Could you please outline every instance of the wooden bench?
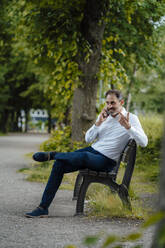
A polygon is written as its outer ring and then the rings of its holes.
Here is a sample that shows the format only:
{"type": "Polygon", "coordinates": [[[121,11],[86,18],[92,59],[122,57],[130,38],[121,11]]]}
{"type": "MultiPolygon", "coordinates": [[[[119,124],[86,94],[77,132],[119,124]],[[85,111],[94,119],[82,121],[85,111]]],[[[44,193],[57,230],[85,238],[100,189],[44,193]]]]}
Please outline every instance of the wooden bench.
{"type": "Polygon", "coordinates": [[[132,176],[134,168],[136,157],[136,151],[137,147],[136,143],[134,139],[130,139],[128,143],[124,149],[120,157],[119,161],[113,170],[114,171],[108,172],[99,172],[87,169],[83,170],[80,170],[78,175],[77,176],[74,188],[73,196],[73,200],[77,200],[76,211],[75,215],[82,215],[84,210],[84,204],[86,193],[88,188],[91,183],[100,183],[109,186],[112,193],[117,193],[121,200],[124,206],[131,210],[131,203],[129,197],[129,193],[128,191],[132,176]],[[118,184],[116,181],[117,174],[121,163],[122,162],[126,163],[123,179],[121,184],[118,184]]]}

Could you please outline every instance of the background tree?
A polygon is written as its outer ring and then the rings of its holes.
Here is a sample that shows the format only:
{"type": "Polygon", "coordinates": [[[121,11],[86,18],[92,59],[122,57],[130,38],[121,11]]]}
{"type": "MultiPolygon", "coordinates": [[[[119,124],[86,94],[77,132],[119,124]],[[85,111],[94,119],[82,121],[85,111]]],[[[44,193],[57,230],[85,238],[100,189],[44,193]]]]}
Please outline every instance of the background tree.
{"type": "Polygon", "coordinates": [[[17,1],[13,0],[7,9],[8,16],[10,16],[13,29],[16,30],[15,34],[15,38],[23,48],[28,49],[31,59],[38,67],[42,68],[45,73],[50,76],[44,87],[45,92],[50,99],[51,104],[54,104],[58,118],[61,121],[72,107],[72,117],[67,114],[68,120],[72,120],[72,138],[81,140],[83,133],[93,122],[95,118],[96,108],[96,101],[98,85],[98,80],[102,80],[106,84],[104,88],[111,86],[121,88],[124,83],[127,88],[127,83],[131,79],[136,66],[142,67],[147,64],[151,65],[151,58],[154,58],[155,52],[155,41],[154,22],[159,20],[164,14],[164,1],[146,0],[142,2],[125,0],[121,1],[111,1],[105,0],[101,2],[92,0],[88,1],[81,0],[77,1],[69,1],[61,0],[55,1],[17,1]],[[150,56],[148,52],[153,46],[153,51],[150,56]]]}
{"type": "MultiPolygon", "coordinates": [[[[22,127],[18,128],[18,122],[22,123],[21,111],[24,110],[26,123],[25,124],[25,131],[27,131],[27,125],[29,118],[29,110],[32,108],[47,108],[48,113],[51,113],[51,104],[47,99],[44,94],[44,87],[42,87],[43,78],[42,75],[38,76],[35,66],[33,62],[30,58],[29,52],[27,48],[20,41],[16,39],[15,31],[13,27],[12,21],[8,15],[7,7],[10,1],[2,1],[2,4],[0,12],[1,19],[0,20],[1,24],[0,29],[0,61],[1,65],[0,70],[0,84],[1,88],[0,95],[0,132],[15,131],[22,131],[22,127]],[[40,86],[38,83],[40,79],[40,86]]],[[[51,125],[51,119],[49,114],[49,124],[48,122],[49,131],[50,133],[51,125]]],[[[45,81],[47,76],[44,76],[45,81]]]]}
{"type": "Polygon", "coordinates": [[[0,72],[0,89],[1,87],[0,95],[0,129],[2,132],[6,132],[6,128],[8,117],[8,113],[10,109],[10,106],[7,105],[8,101],[10,97],[10,90],[8,85],[6,84],[5,79],[5,75],[8,71],[8,65],[7,63],[9,55],[11,51],[11,48],[9,44],[11,40],[11,34],[7,33],[6,30],[8,26],[8,24],[5,19],[4,16],[4,3],[2,0],[2,7],[0,10],[0,65],[1,63],[0,72]]]}
{"type": "Polygon", "coordinates": [[[143,67],[139,68],[139,70],[137,70],[136,77],[134,80],[135,81],[134,86],[131,91],[134,101],[131,105],[131,109],[135,109],[144,113],[148,112],[155,113],[159,113],[161,114],[164,110],[164,96],[165,92],[164,83],[164,72],[165,50],[164,46],[165,32],[165,26],[163,23],[161,26],[157,27],[159,36],[159,40],[158,45],[159,45],[159,49],[157,49],[157,61],[154,61],[153,66],[144,69],[143,67]]]}
{"type": "Polygon", "coordinates": [[[148,69],[150,70],[158,66],[159,60],[159,50],[161,42],[160,31],[156,26],[156,22],[160,20],[160,18],[163,13],[164,6],[160,6],[157,1],[145,1],[141,2],[137,1],[117,1],[114,4],[111,12],[109,18],[113,24],[106,26],[105,33],[109,34],[107,41],[109,41],[109,46],[113,47],[112,51],[116,60],[120,62],[124,68],[127,74],[129,80],[127,82],[125,86],[125,92],[127,96],[128,106],[129,104],[129,98],[130,92],[132,87],[136,86],[136,80],[135,76],[137,71],[140,69],[144,71],[148,69]],[[118,52],[119,48],[122,52],[120,53],[118,52]],[[117,39],[113,39],[114,36],[117,39]]]}

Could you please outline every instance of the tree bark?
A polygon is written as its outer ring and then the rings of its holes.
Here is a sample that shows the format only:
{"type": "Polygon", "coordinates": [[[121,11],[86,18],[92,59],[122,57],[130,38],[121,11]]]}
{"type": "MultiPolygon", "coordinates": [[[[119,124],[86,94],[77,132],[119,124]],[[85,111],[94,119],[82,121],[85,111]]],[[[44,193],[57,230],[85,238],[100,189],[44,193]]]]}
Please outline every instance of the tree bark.
{"type": "Polygon", "coordinates": [[[2,116],[0,123],[0,131],[3,133],[7,133],[8,129],[8,123],[9,115],[9,111],[8,110],[4,110],[4,111],[1,116],[2,116]]]}
{"type": "Polygon", "coordinates": [[[160,185],[159,202],[159,210],[163,212],[164,212],[164,217],[157,225],[153,241],[151,248],[164,248],[165,246],[165,211],[165,129],[164,131],[164,136],[162,150],[162,159],[160,173],[160,185]],[[162,241],[162,238],[164,238],[164,241],[162,241]]]}
{"type": "Polygon", "coordinates": [[[66,109],[65,114],[65,116],[63,122],[66,126],[70,125],[70,121],[71,123],[70,119],[70,115],[71,109],[69,105],[66,109]]]}
{"type": "Polygon", "coordinates": [[[72,117],[72,140],[81,141],[84,137],[84,132],[91,126],[94,121],[96,117],[96,108],[97,88],[98,84],[97,73],[99,68],[101,52],[101,47],[105,26],[103,19],[105,15],[108,8],[108,1],[106,0],[102,1],[98,0],[87,0],[84,12],[84,17],[81,24],[81,33],[83,37],[90,45],[92,52],[87,63],[84,58],[86,54],[78,54],[77,61],[79,65],[79,69],[81,70],[82,74],[80,79],[82,84],[75,90],[73,98],[72,117]]]}
{"type": "Polygon", "coordinates": [[[48,110],[48,133],[50,134],[51,133],[52,125],[52,117],[51,112],[52,111],[48,110]]]}
{"type": "Polygon", "coordinates": [[[14,123],[15,113],[13,109],[10,113],[10,126],[9,131],[12,132],[14,131],[14,123]]]}
{"type": "Polygon", "coordinates": [[[28,129],[29,113],[29,110],[26,109],[25,112],[25,131],[23,132],[27,133],[28,129]]]}

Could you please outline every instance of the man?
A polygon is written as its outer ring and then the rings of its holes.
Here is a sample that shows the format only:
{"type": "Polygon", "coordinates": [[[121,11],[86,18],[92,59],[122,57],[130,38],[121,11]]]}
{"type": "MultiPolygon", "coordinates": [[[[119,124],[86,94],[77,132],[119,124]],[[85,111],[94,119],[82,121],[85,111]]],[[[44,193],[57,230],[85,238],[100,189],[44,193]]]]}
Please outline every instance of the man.
{"type": "Polygon", "coordinates": [[[63,153],[55,152],[38,152],[33,155],[33,159],[40,162],[50,160],[55,160],[51,173],[40,203],[38,207],[31,212],[24,215],[27,217],[48,217],[48,209],[61,183],[64,173],[74,172],[75,171],[88,168],[89,169],[99,171],[111,171],[115,166],[119,158],[121,153],[128,142],[129,138],[133,138],[140,146],[144,147],[147,145],[148,141],[147,137],[144,132],[137,116],[131,113],[128,113],[123,106],[124,102],[121,92],[116,90],[108,90],[105,96],[106,98],[106,106],[101,112],[97,119],[95,124],[86,132],[85,138],[86,142],[94,142],[91,146],[72,152],[63,153]]]}

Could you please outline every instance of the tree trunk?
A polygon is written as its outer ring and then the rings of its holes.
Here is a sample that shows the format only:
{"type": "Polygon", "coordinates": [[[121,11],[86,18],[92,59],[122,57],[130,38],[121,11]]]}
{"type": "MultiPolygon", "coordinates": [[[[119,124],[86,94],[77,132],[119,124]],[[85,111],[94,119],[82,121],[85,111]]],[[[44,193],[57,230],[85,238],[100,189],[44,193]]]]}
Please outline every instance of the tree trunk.
{"type": "Polygon", "coordinates": [[[18,131],[18,117],[17,112],[14,111],[13,125],[13,127],[12,131],[14,132],[18,131]]]}
{"type": "Polygon", "coordinates": [[[2,112],[2,117],[0,123],[0,131],[3,133],[7,133],[8,129],[8,123],[9,115],[9,111],[8,110],[4,110],[3,114],[2,112]]]}
{"type": "Polygon", "coordinates": [[[52,119],[51,112],[52,111],[48,110],[48,132],[50,135],[51,131],[52,119]]]}
{"type": "Polygon", "coordinates": [[[9,131],[12,132],[14,131],[14,123],[15,113],[13,109],[10,113],[10,121],[9,125],[10,123],[10,127],[9,131]]]}
{"type": "Polygon", "coordinates": [[[20,115],[20,111],[18,110],[14,111],[13,110],[11,117],[14,119],[11,119],[12,123],[12,127],[11,131],[13,132],[17,132],[21,130],[19,129],[18,124],[18,120],[20,115]]]}
{"type": "Polygon", "coordinates": [[[70,121],[71,123],[70,119],[70,115],[71,109],[69,105],[66,109],[65,114],[65,116],[63,122],[66,126],[70,125],[70,121]]]}
{"type": "Polygon", "coordinates": [[[25,128],[24,132],[27,133],[28,129],[29,113],[29,110],[26,109],[25,112],[25,128]]]}
{"type": "Polygon", "coordinates": [[[164,248],[165,246],[165,211],[165,129],[164,131],[164,135],[162,153],[162,159],[160,173],[160,185],[159,202],[159,210],[164,212],[164,217],[158,224],[156,228],[156,229],[152,245],[151,247],[154,248],[164,248]]]}
{"type": "Polygon", "coordinates": [[[88,82],[85,86],[84,88],[80,88],[76,89],[74,96],[73,103],[72,122],[72,139],[75,140],[80,141],[84,138],[84,133],[89,127],[94,122],[96,114],[96,105],[97,85],[97,81],[96,78],[94,82],[94,80],[88,80],[88,82]]]}
{"type": "Polygon", "coordinates": [[[81,24],[81,31],[82,35],[85,39],[90,45],[92,52],[87,63],[84,58],[86,54],[78,54],[77,62],[82,73],[81,79],[82,85],[75,90],[73,98],[72,117],[72,140],[81,141],[84,137],[84,132],[91,126],[94,121],[96,117],[96,108],[97,88],[98,84],[97,73],[99,68],[101,52],[101,47],[105,26],[104,22],[102,19],[106,12],[108,8],[108,0],[101,1],[99,0],[87,0],[86,3],[84,17],[81,24]]]}

